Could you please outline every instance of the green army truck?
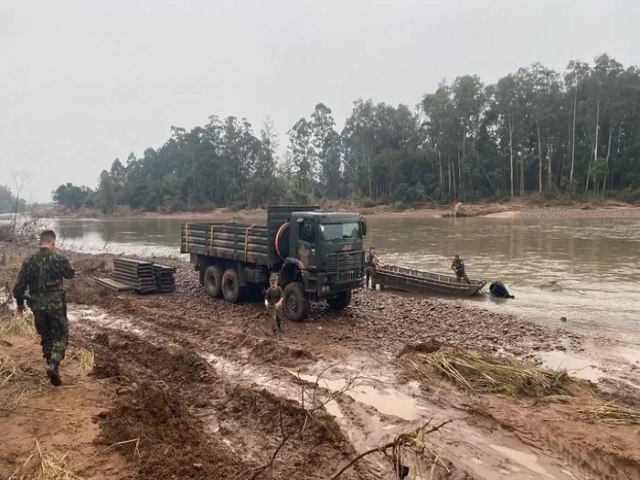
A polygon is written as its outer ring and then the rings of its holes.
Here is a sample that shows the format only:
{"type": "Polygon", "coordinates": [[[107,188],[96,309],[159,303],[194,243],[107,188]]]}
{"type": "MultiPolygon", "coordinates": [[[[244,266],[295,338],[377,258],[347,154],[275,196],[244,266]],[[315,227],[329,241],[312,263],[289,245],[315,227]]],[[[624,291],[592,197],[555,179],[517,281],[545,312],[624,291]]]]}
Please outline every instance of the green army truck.
{"type": "Polygon", "coordinates": [[[267,226],[231,223],[184,223],[181,227],[180,252],[190,255],[190,260],[200,275],[200,283],[211,297],[223,297],[227,302],[235,303],[241,300],[243,292],[249,290],[265,290],[272,274],[277,274],[279,284],[283,289],[283,307],[286,318],[300,322],[308,313],[311,301],[326,300],[329,306],[340,311],[350,304],[352,290],[363,286],[364,268],[363,238],[366,234],[366,221],[358,213],[326,212],[316,206],[283,205],[267,207],[267,226]]]}

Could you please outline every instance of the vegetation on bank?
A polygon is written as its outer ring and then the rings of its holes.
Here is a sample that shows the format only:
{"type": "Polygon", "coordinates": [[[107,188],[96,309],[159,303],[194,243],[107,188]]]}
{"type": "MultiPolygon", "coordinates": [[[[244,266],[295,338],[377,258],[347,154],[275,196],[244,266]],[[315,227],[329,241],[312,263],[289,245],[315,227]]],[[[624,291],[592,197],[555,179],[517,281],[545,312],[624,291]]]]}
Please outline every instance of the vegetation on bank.
{"type": "Polygon", "coordinates": [[[9,187],[5,185],[0,185],[0,214],[4,213],[8,213],[19,212],[24,211],[26,207],[26,203],[24,199],[19,198],[19,195],[15,195],[9,187]]]}
{"type": "Polygon", "coordinates": [[[258,133],[245,118],[211,116],[206,124],[189,130],[172,126],[170,138],[159,148],[148,148],[140,158],[131,153],[125,162],[116,159],[108,170],[102,171],[96,190],[64,183],[53,192],[54,201],[65,208],[97,207],[108,214],[120,206],[149,211],[197,211],[223,205],[239,208],[254,207],[271,202],[304,202],[335,199],[404,205],[426,201],[442,203],[505,199],[533,194],[546,201],[611,195],[628,202],[640,201],[640,67],[626,67],[604,53],[591,64],[571,60],[564,72],[557,72],[537,63],[500,78],[495,84],[484,84],[477,75],[462,75],[450,83],[443,81],[433,93],[425,94],[414,108],[357,99],[342,131],[338,131],[330,108],[320,102],[308,118],[301,118],[288,130],[286,153],[279,159],[279,139],[269,118],[258,133]]]}

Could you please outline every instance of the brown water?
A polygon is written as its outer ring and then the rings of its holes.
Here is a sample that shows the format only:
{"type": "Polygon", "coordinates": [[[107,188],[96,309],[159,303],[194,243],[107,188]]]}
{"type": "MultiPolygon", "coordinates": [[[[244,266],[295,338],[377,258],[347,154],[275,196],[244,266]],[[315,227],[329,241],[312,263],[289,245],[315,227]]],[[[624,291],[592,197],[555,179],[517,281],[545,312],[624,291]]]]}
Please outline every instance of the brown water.
{"type": "MultiPolygon", "coordinates": [[[[370,218],[367,245],[375,245],[383,262],[410,266],[448,274],[452,255],[457,252],[465,259],[468,276],[489,281],[501,279],[516,298],[512,300],[497,300],[483,295],[470,299],[456,301],[471,302],[484,308],[512,313],[558,326],[606,333],[635,350],[640,340],[640,272],[638,265],[640,246],[640,219],[547,219],[481,218],[402,218],[390,219],[370,218]],[[549,289],[543,286],[550,282],[557,282],[557,287],[549,289]],[[566,323],[560,323],[561,316],[568,319],[566,323]]],[[[82,251],[150,255],[179,255],[180,219],[59,219],[46,222],[58,231],[62,246],[82,251]]]]}

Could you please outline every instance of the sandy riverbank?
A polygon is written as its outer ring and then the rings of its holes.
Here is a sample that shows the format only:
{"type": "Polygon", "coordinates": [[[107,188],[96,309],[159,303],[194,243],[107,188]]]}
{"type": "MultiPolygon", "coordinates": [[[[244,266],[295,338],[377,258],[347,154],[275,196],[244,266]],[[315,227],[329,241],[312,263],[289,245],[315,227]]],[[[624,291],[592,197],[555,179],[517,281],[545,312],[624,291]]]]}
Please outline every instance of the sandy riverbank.
{"type": "MultiPolygon", "coordinates": [[[[475,213],[469,216],[484,216],[498,218],[640,218],[640,206],[633,205],[612,200],[608,200],[596,203],[578,203],[567,206],[541,205],[519,201],[496,204],[479,203],[462,205],[475,213]]],[[[100,218],[104,219],[117,218],[172,218],[215,221],[263,221],[266,217],[266,209],[241,210],[237,211],[224,208],[218,208],[210,211],[200,212],[182,212],[168,213],[120,211],[115,215],[104,215],[94,210],[62,211],[58,209],[43,210],[36,212],[36,216],[43,218],[100,218]]],[[[388,204],[374,207],[360,207],[337,203],[323,205],[324,209],[359,212],[369,218],[437,218],[452,215],[456,205],[422,206],[398,211],[388,204]]]]}
{"type": "MultiPolygon", "coordinates": [[[[360,291],[345,312],[334,312],[318,303],[305,323],[286,323],[282,338],[271,337],[261,301],[232,305],[205,295],[188,263],[162,258],[177,267],[177,288],[174,294],[142,296],[112,293],[97,286],[91,278],[110,274],[113,256],[69,253],[79,275],[67,285],[73,346],[95,352],[94,373],[84,372],[76,356],[63,363],[66,385],[57,391],[43,381],[43,368],[35,338],[2,336],[0,355],[14,371],[27,372],[0,386],[0,398],[5,398],[0,416],[0,428],[7,433],[0,456],[0,479],[11,474],[27,460],[36,439],[45,453],[68,454],[68,466],[86,478],[211,478],[232,479],[269,478],[329,478],[358,454],[393,440],[397,434],[414,431],[431,419],[433,425],[448,420],[454,421],[428,436],[429,448],[420,454],[421,465],[429,467],[438,455],[433,479],[493,478],[504,479],[568,478],[640,479],[640,448],[637,443],[638,423],[589,413],[589,407],[614,400],[629,410],[640,406],[640,393],[615,381],[601,383],[605,388],[578,382],[585,390],[568,397],[548,396],[533,398],[517,394],[473,391],[452,384],[435,371],[415,370],[416,363],[440,342],[481,352],[499,352],[536,361],[538,351],[579,352],[589,340],[575,333],[460,304],[453,305],[433,299],[417,299],[384,292],[360,291]],[[23,396],[8,411],[6,402],[22,392],[23,396]]],[[[370,455],[341,475],[341,479],[393,479],[391,464],[379,454],[370,455]]],[[[26,249],[5,246],[5,265],[0,267],[0,280],[12,282],[26,249]]],[[[637,366],[619,365],[619,372],[633,380],[637,366]]]]}

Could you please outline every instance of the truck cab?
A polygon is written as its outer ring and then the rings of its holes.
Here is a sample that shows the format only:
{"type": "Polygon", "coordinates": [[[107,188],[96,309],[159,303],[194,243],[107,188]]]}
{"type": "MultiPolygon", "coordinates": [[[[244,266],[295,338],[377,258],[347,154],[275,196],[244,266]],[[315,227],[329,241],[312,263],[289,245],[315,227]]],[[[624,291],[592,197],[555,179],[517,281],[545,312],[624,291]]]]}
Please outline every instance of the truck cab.
{"type": "Polygon", "coordinates": [[[306,315],[309,300],[314,301],[325,299],[332,308],[343,309],[350,303],[352,290],[364,286],[364,261],[363,238],[366,233],[366,223],[360,215],[354,213],[311,211],[292,212],[288,226],[281,230],[288,230],[288,235],[282,233],[276,237],[276,245],[283,262],[279,282],[284,288],[284,306],[287,317],[292,319],[306,315]],[[308,301],[301,300],[302,292],[308,301]]]}

